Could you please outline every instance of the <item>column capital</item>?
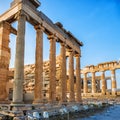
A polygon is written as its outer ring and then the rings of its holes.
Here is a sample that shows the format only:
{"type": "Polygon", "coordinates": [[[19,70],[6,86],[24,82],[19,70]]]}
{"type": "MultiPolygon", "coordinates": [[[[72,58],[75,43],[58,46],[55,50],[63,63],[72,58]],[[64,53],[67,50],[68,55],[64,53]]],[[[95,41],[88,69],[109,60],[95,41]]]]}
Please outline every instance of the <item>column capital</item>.
{"type": "Polygon", "coordinates": [[[60,42],[61,47],[62,46],[65,46],[66,48],[66,42],[60,42]]]}
{"type": "Polygon", "coordinates": [[[0,23],[0,27],[3,26],[3,28],[5,24],[6,26],[6,27],[9,31],[11,27],[11,25],[6,21],[1,21],[0,23]]]}
{"type": "Polygon", "coordinates": [[[73,49],[69,49],[67,50],[68,56],[73,55],[74,56],[75,51],[73,49]]]}
{"type": "Polygon", "coordinates": [[[115,69],[111,69],[111,74],[115,74],[115,69]]]}
{"type": "Polygon", "coordinates": [[[67,49],[68,52],[73,52],[75,51],[71,48],[67,49]]]}
{"type": "Polygon", "coordinates": [[[26,17],[27,20],[29,20],[29,16],[22,10],[20,10],[15,16],[14,18],[18,20],[20,17],[26,17]]]}
{"type": "Polygon", "coordinates": [[[81,57],[80,53],[76,53],[75,56],[76,57],[81,57]]]}
{"type": "Polygon", "coordinates": [[[59,38],[55,35],[57,34],[50,34],[52,35],[48,35],[48,39],[51,40],[57,40],[59,38]]]}
{"type": "Polygon", "coordinates": [[[44,33],[45,29],[44,26],[41,24],[37,25],[34,26],[35,30],[42,30],[44,33]]]}

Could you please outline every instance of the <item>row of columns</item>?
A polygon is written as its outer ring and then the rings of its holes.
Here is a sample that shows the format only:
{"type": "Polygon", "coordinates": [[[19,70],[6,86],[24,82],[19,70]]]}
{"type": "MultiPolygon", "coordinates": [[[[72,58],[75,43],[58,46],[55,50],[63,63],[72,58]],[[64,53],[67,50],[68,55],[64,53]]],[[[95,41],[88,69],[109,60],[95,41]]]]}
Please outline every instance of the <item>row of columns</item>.
{"type": "MultiPolygon", "coordinates": [[[[115,69],[111,70],[111,84],[112,82],[111,86],[112,90],[112,95],[116,95],[117,90],[116,92],[117,89],[115,88],[117,88],[116,83],[115,70],[113,70],[115,69]]],[[[105,71],[102,71],[101,74],[101,85],[102,83],[101,91],[104,96],[106,94],[107,86],[105,76],[105,71]]],[[[87,73],[84,73],[84,77],[83,82],[84,80],[83,85],[83,91],[84,93],[88,93],[88,86],[87,77],[87,73]]],[[[91,82],[92,86],[91,84],[92,88],[92,93],[96,93],[97,89],[96,91],[96,83],[95,76],[95,72],[92,72],[92,81],[91,82]]]]}
{"type": "MultiPolygon", "coordinates": [[[[24,14],[20,14],[18,18],[18,30],[16,42],[16,46],[15,65],[14,81],[13,96],[13,103],[15,104],[22,103],[23,101],[23,89],[24,71],[24,55],[25,31],[25,27],[26,17],[24,14]]],[[[35,25],[36,33],[36,50],[35,69],[35,82],[34,99],[34,103],[38,103],[42,102],[43,98],[42,99],[43,95],[43,71],[43,37],[44,27],[40,25],[36,26],[35,25]]],[[[54,35],[49,35],[48,38],[50,42],[50,53],[49,58],[50,64],[49,68],[50,72],[49,76],[50,76],[49,98],[49,102],[55,102],[56,100],[56,41],[58,38],[54,35]]],[[[60,43],[61,45],[61,52],[60,50],[61,58],[61,71],[60,75],[61,85],[61,102],[66,102],[67,100],[67,90],[66,67],[66,47],[65,43],[60,43]]],[[[69,68],[70,94],[70,100],[71,102],[75,101],[74,82],[74,54],[72,50],[68,52],[70,52],[69,59],[69,68]]],[[[81,93],[80,74],[80,55],[78,54],[76,54],[76,72],[77,92],[76,101],[79,102],[81,101],[81,93]]]]}

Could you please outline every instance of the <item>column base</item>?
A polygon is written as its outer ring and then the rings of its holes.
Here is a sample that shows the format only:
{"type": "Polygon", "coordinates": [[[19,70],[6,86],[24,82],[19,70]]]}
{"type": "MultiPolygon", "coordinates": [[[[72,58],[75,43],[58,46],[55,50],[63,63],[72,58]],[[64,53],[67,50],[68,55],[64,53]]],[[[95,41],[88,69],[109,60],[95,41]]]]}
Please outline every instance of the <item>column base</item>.
{"type": "Polygon", "coordinates": [[[4,100],[0,100],[0,104],[11,104],[11,101],[7,100],[2,101],[4,100]]]}
{"type": "Polygon", "coordinates": [[[56,101],[48,101],[49,104],[55,104],[59,102],[56,101]]]}
{"type": "Polygon", "coordinates": [[[81,104],[83,102],[82,99],[78,101],[76,101],[76,103],[80,103],[81,104]]]}
{"type": "Polygon", "coordinates": [[[59,101],[60,106],[61,105],[65,105],[65,106],[69,103],[66,101],[59,101]]]}
{"type": "Polygon", "coordinates": [[[10,110],[17,111],[21,111],[26,110],[25,104],[22,102],[12,102],[10,105],[10,110]]]}
{"type": "Polygon", "coordinates": [[[41,100],[35,100],[34,99],[33,104],[43,104],[43,101],[41,100]]]}
{"type": "Polygon", "coordinates": [[[18,106],[23,106],[24,104],[24,102],[11,102],[11,105],[18,106]]]}
{"type": "Polygon", "coordinates": [[[75,102],[75,97],[71,97],[69,100],[69,102],[75,102]]]}
{"type": "Polygon", "coordinates": [[[68,102],[70,103],[75,103],[75,100],[71,101],[68,102]]]}

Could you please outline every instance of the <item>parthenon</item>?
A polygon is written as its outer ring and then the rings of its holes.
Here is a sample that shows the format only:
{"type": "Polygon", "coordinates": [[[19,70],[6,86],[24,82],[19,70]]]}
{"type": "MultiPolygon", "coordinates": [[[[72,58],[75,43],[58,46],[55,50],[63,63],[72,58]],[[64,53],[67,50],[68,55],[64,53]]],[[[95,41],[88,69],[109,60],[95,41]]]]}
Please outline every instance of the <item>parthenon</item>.
{"type": "Polygon", "coordinates": [[[49,103],[55,103],[56,99],[56,46],[56,42],[59,42],[61,46],[60,52],[61,58],[61,64],[60,62],[61,69],[60,73],[61,89],[61,103],[66,102],[66,68],[67,70],[66,61],[67,57],[66,56],[66,52],[67,52],[69,60],[69,73],[70,97],[69,102],[76,102],[74,101],[80,102],[81,101],[81,97],[80,72],[80,62],[81,52],[80,48],[83,44],[78,39],[73,36],[71,32],[64,29],[62,24],[59,22],[54,24],[45,14],[40,11],[37,10],[41,3],[37,0],[14,0],[11,4],[11,5],[10,9],[0,16],[0,49],[0,82],[1,80],[0,89],[0,101],[4,101],[7,97],[6,86],[8,75],[10,59],[11,52],[10,54],[9,42],[10,40],[9,36],[11,33],[17,35],[16,42],[15,67],[14,77],[13,88],[13,97],[12,104],[22,104],[24,103],[23,96],[23,92],[24,70],[24,60],[25,38],[25,27],[26,21],[33,25],[35,30],[36,30],[36,41],[35,62],[35,81],[34,98],[33,103],[36,104],[41,103],[43,98],[42,94],[43,80],[43,33],[45,33],[48,37],[49,43],[50,41],[50,45],[49,62],[50,60],[49,68],[50,72],[49,73],[50,80],[49,91],[49,103]],[[77,88],[76,99],[75,101],[74,85],[74,56],[76,59],[76,76],[77,88]],[[18,25],[17,30],[10,24],[17,21],[18,25]]]}
{"type": "Polygon", "coordinates": [[[117,84],[116,79],[115,70],[120,69],[120,62],[114,61],[109,62],[101,63],[96,66],[93,65],[87,66],[83,69],[82,68],[81,74],[83,74],[83,79],[84,77],[83,81],[84,85],[83,90],[83,95],[86,96],[88,94],[95,96],[95,95],[99,95],[98,91],[97,93],[96,84],[95,73],[97,72],[101,73],[101,79],[100,77],[101,83],[101,91],[100,95],[106,95],[107,91],[107,83],[105,73],[107,71],[111,71],[111,78],[109,78],[111,81],[111,90],[112,88],[111,92],[113,96],[117,95],[117,84]],[[90,94],[88,91],[88,84],[87,75],[88,73],[92,73],[91,82],[91,86],[92,84],[91,89],[92,89],[90,94]]]}

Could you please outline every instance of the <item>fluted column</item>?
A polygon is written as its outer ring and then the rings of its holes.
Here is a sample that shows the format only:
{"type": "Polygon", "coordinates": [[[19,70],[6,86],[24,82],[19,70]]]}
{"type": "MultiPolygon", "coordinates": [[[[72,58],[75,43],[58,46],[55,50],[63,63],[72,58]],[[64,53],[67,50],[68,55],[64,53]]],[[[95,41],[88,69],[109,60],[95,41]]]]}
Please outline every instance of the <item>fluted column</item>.
{"type": "Polygon", "coordinates": [[[84,73],[83,84],[83,90],[85,94],[88,93],[88,88],[87,77],[87,73],[84,73]]]}
{"type": "Polygon", "coordinates": [[[0,102],[5,101],[8,97],[8,90],[6,89],[8,80],[9,67],[10,59],[10,54],[9,41],[9,37],[11,29],[10,24],[4,21],[0,22],[0,102]]]}
{"type": "Polygon", "coordinates": [[[80,67],[80,54],[76,54],[75,58],[76,56],[76,100],[77,102],[81,102],[81,80],[80,67]]]}
{"type": "Polygon", "coordinates": [[[95,91],[99,92],[100,90],[100,80],[98,80],[97,83],[97,90],[95,91]]]}
{"type": "Polygon", "coordinates": [[[61,70],[60,71],[60,75],[61,89],[61,102],[66,102],[67,100],[67,95],[66,97],[67,91],[67,82],[66,69],[66,52],[65,43],[61,43],[61,48],[60,53],[61,57],[60,66],[61,70]]]}
{"type": "Polygon", "coordinates": [[[69,80],[70,92],[70,96],[69,100],[70,102],[74,102],[75,100],[74,87],[74,58],[73,57],[74,53],[71,49],[71,51],[69,51],[69,80]]]}
{"type": "Polygon", "coordinates": [[[111,80],[112,84],[112,95],[116,95],[117,94],[117,90],[116,81],[115,70],[111,70],[111,78],[112,82],[111,80]]]}
{"type": "Polygon", "coordinates": [[[49,95],[49,102],[53,103],[54,102],[56,101],[56,37],[54,35],[50,35],[49,37],[48,35],[48,38],[50,42],[50,54],[49,58],[50,62],[50,70],[49,74],[50,78],[50,82],[49,95]]]}
{"type": "Polygon", "coordinates": [[[92,93],[96,93],[96,83],[95,76],[95,72],[92,72],[92,93]]]}
{"type": "Polygon", "coordinates": [[[105,80],[105,87],[107,91],[107,80],[105,80]]]}
{"type": "Polygon", "coordinates": [[[23,89],[24,73],[24,48],[25,44],[24,46],[25,40],[25,28],[26,16],[22,13],[20,13],[18,17],[18,29],[17,33],[16,46],[15,62],[15,68],[14,77],[13,92],[13,103],[15,104],[24,102],[23,101],[23,89]]]}
{"type": "Polygon", "coordinates": [[[43,88],[43,34],[44,28],[42,26],[38,25],[39,26],[35,26],[36,32],[36,50],[35,57],[36,55],[35,64],[35,80],[34,95],[34,103],[38,103],[42,102],[43,98],[42,92],[43,88]]]}
{"type": "Polygon", "coordinates": [[[105,74],[103,70],[101,75],[102,85],[102,94],[105,95],[106,93],[106,85],[105,74]]]}

